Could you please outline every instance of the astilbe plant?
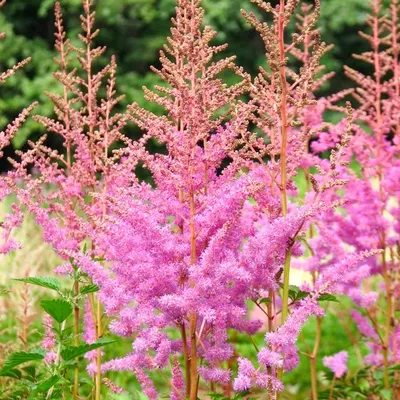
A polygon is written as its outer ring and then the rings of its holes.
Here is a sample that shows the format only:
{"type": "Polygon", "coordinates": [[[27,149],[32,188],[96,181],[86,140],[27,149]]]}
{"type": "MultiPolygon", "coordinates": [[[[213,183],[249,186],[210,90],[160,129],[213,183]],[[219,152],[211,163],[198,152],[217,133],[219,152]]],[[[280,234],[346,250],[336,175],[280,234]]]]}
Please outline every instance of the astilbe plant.
{"type": "Polygon", "coordinates": [[[399,327],[395,315],[398,308],[399,256],[399,229],[398,225],[399,207],[399,116],[398,112],[399,100],[399,23],[398,19],[399,5],[397,1],[392,1],[389,7],[384,7],[383,1],[375,0],[371,2],[372,11],[366,20],[371,32],[360,32],[361,36],[369,43],[370,50],[354,57],[368,64],[372,70],[371,77],[348,67],[345,68],[346,75],[358,85],[352,94],[359,105],[355,112],[355,118],[358,123],[350,147],[350,154],[360,166],[359,179],[352,179],[346,187],[344,213],[335,213],[326,221],[330,224],[329,235],[337,243],[333,256],[340,259],[348,250],[383,249],[381,255],[372,259],[354,274],[352,281],[342,287],[342,292],[347,294],[363,312],[352,310],[352,316],[371,351],[365,358],[366,363],[377,368],[383,367],[383,387],[388,389],[398,390],[395,384],[396,376],[391,375],[390,366],[399,363],[398,343],[399,327]],[[383,278],[376,284],[376,276],[383,278]]]}
{"type": "MultiPolygon", "coordinates": [[[[115,148],[117,142],[130,143],[121,132],[127,121],[124,115],[114,110],[124,96],[116,96],[116,59],[112,57],[110,63],[101,69],[97,69],[96,61],[107,49],[93,45],[99,31],[94,28],[95,16],[93,0],[82,0],[84,12],[80,19],[83,33],[78,35],[83,47],[73,46],[64,29],[60,3],[55,5],[55,45],[58,55],[54,60],[59,69],[53,76],[61,85],[61,93],[47,93],[54,105],[55,118],[39,116],[34,117],[48,132],[35,143],[29,142],[31,148],[25,152],[16,152],[20,157],[20,161],[12,160],[14,167],[7,182],[17,194],[17,198],[35,218],[37,224],[43,228],[43,237],[66,262],[55,271],[73,277],[74,331],[74,344],[78,347],[80,334],[79,330],[81,298],[80,284],[90,284],[90,278],[73,263],[74,256],[84,248],[88,256],[94,256],[95,250],[88,238],[88,232],[94,220],[102,220],[108,214],[104,198],[111,195],[115,187],[127,186],[134,177],[130,172],[136,165],[135,157],[124,157],[124,152],[131,153],[130,147],[120,151],[115,148]],[[45,145],[48,134],[60,136],[64,152],[61,153],[45,145]]],[[[93,362],[89,371],[95,375],[96,399],[100,399],[101,381],[101,349],[91,354],[93,362]]],[[[91,292],[89,296],[92,311],[95,315],[95,339],[103,336],[102,307],[91,292]]],[[[77,399],[79,374],[78,365],[75,370],[73,394],[77,399]]]]}
{"type": "MultiPolygon", "coordinates": [[[[15,249],[19,246],[11,236],[13,229],[21,223],[23,216],[19,209],[17,207],[13,207],[13,213],[7,215],[2,223],[1,232],[0,254],[6,254],[15,249]]],[[[14,121],[7,125],[7,126],[4,130],[0,132],[0,157],[3,157],[3,149],[9,145],[10,145],[11,141],[27,118],[30,112],[32,111],[36,104],[36,102],[22,111],[14,121]]],[[[7,79],[11,77],[21,68],[30,62],[31,58],[26,58],[0,74],[0,83],[4,84],[7,79]]],[[[2,200],[11,193],[3,177],[0,178],[0,199],[2,200]]],[[[0,40],[2,40],[6,37],[6,33],[0,33],[0,40]]],[[[5,5],[6,1],[2,0],[0,3],[0,9],[5,5]]]]}
{"type": "Polygon", "coordinates": [[[158,398],[157,392],[147,375],[148,371],[168,367],[169,357],[179,352],[183,354],[186,382],[183,388],[178,365],[174,366],[174,376],[171,383],[171,397],[197,399],[199,375],[213,387],[215,383],[227,383],[230,379],[230,372],[219,367],[233,356],[233,347],[227,343],[228,329],[232,328],[253,333],[258,325],[246,320],[245,289],[252,276],[241,266],[252,254],[240,251],[244,238],[251,233],[242,221],[245,200],[254,194],[262,185],[256,176],[240,173],[241,166],[234,155],[226,167],[222,164],[234,150],[236,134],[232,127],[242,125],[241,113],[235,114],[234,102],[249,86],[249,78],[241,69],[236,67],[232,58],[213,61],[213,56],[223,50],[226,46],[212,46],[210,42],[216,34],[208,27],[202,28],[203,12],[198,1],[179,0],[170,37],[160,57],[161,69],[156,71],[169,86],[155,88],[159,93],[145,89],[146,97],[163,106],[167,112],[167,116],[159,117],[134,105],[130,107],[132,118],[146,132],[140,140],[137,155],[152,175],[156,187],[143,183],[120,189],[119,195],[109,200],[109,207],[113,212],[111,217],[99,226],[95,243],[97,248],[103,251],[113,273],[112,283],[98,282],[107,301],[106,308],[109,313],[118,313],[119,318],[110,326],[113,332],[125,336],[137,333],[133,346],[133,352],[124,358],[105,364],[105,369],[127,369],[134,372],[148,398],[158,398]],[[217,76],[226,69],[232,69],[242,80],[230,88],[217,76]],[[146,143],[153,138],[166,146],[167,154],[149,154],[146,150],[146,143]],[[177,341],[169,336],[168,327],[181,332],[181,340],[177,341]]]}
{"type": "MultiPolygon", "coordinates": [[[[289,296],[294,304],[295,293],[290,293],[289,278],[294,256],[300,255],[298,239],[306,243],[307,252],[310,248],[307,240],[319,234],[318,222],[322,222],[341,201],[335,197],[336,190],[347,184],[346,166],[349,160],[346,150],[349,144],[352,128],[352,110],[348,104],[346,109],[335,104],[345,97],[348,91],[326,98],[318,98],[316,92],[333,74],[324,72],[324,67],[320,65],[321,56],[331,48],[321,41],[316,26],[319,16],[320,4],[316,0],[314,8],[308,4],[302,4],[301,13],[297,15],[297,32],[292,35],[292,40],[287,44],[287,31],[292,18],[294,19],[300,1],[282,1],[275,7],[263,1],[253,1],[272,16],[272,23],[262,22],[252,13],[242,12],[247,20],[260,34],[265,44],[267,68],[262,67],[251,88],[253,115],[252,119],[261,133],[243,135],[246,152],[245,156],[261,163],[269,176],[268,194],[276,199],[265,208],[270,219],[281,215],[285,217],[305,209],[311,211],[301,223],[286,245],[283,267],[283,283],[277,274],[276,284],[269,289],[267,309],[263,309],[269,321],[266,339],[270,347],[260,353],[260,361],[272,375],[281,376],[283,371],[292,369],[299,363],[295,345],[300,327],[312,314],[321,317],[322,311],[315,302],[322,293],[318,283],[324,276],[331,291],[337,288],[337,282],[348,278],[348,272],[370,254],[364,253],[355,261],[348,260],[348,271],[339,268],[342,275],[334,274],[331,285],[329,275],[319,276],[319,266],[324,258],[311,257],[316,267],[312,272],[313,289],[307,288],[312,294],[299,309],[293,308],[293,314],[285,325],[289,312],[289,296]],[[345,111],[348,115],[348,120],[342,120],[337,125],[325,124],[323,117],[324,112],[330,109],[345,111]],[[278,286],[282,286],[282,308],[278,311],[276,298],[278,286]],[[299,181],[306,180],[306,192],[303,196],[296,186],[299,181]],[[285,332],[290,332],[287,342],[279,342],[285,332]],[[324,151],[331,151],[329,160],[320,157],[324,151]],[[260,147],[259,135],[265,139],[260,147]],[[281,313],[280,329],[278,318],[281,313]],[[312,308],[312,298],[315,304],[312,308]]],[[[315,345],[309,356],[311,362],[312,397],[318,399],[316,361],[320,343],[321,325],[318,317],[315,345]]],[[[246,377],[237,382],[237,387],[244,388],[250,387],[250,382],[246,377]]],[[[310,257],[303,263],[309,266],[310,257]]],[[[261,308],[260,303],[256,301],[256,305],[261,308]]]]}
{"type": "MultiPolygon", "coordinates": [[[[254,14],[243,11],[244,17],[260,34],[265,45],[266,65],[254,79],[235,63],[235,57],[222,58],[226,45],[212,45],[216,32],[204,24],[200,0],[178,0],[170,36],[160,55],[160,68],[152,68],[164,83],[144,91],[146,99],[164,108],[162,117],[133,104],[123,114],[116,111],[121,98],[116,95],[116,59],[98,71],[96,61],[106,50],[94,44],[99,31],[94,28],[93,0],[83,0],[81,47],[73,47],[64,30],[60,4],[56,3],[55,20],[58,71],[54,75],[61,85],[61,93],[47,93],[54,104],[55,117],[35,116],[48,133],[60,136],[64,154],[47,147],[46,135],[20,155],[4,184],[5,192],[13,191],[43,229],[43,237],[66,262],[55,271],[73,277],[72,291],[62,291],[59,282],[48,278],[21,279],[57,291],[63,299],[43,300],[46,355],[27,355],[45,360],[51,378],[39,384],[47,399],[70,388],[74,398],[79,398],[80,354],[91,360],[87,369],[94,379],[93,399],[100,400],[102,381],[114,394],[125,391],[101,375],[110,371],[131,371],[150,400],[164,395],[153,381],[154,374],[163,379],[172,399],[198,399],[207,387],[212,392],[237,393],[262,390],[275,400],[283,389],[282,375],[299,365],[297,337],[310,316],[318,316],[314,348],[310,353],[313,400],[318,398],[316,361],[321,337],[322,300],[330,300],[332,293],[347,294],[367,313],[372,325],[356,310],[352,314],[374,351],[370,361],[384,366],[384,385],[390,387],[389,365],[396,363],[399,328],[394,325],[395,300],[398,289],[398,205],[392,200],[399,197],[399,127],[398,4],[393,0],[390,16],[380,17],[380,0],[373,1],[372,36],[362,34],[371,42],[373,50],[360,57],[374,66],[373,80],[347,68],[347,74],[360,85],[353,93],[362,105],[355,111],[339,103],[350,91],[320,99],[317,92],[332,75],[320,65],[321,57],[331,48],[321,41],[316,27],[321,4],[303,4],[298,0],[280,0],[276,7],[261,0],[253,1],[272,17],[269,23],[259,21],[254,14]],[[249,319],[249,303],[262,310],[268,323],[264,347],[257,350],[257,366],[237,352],[231,331],[251,337],[262,328],[262,321],[249,319]],[[102,363],[101,340],[108,321],[112,334],[133,339],[132,350],[126,356],[102,363]],[[387,312],[382,335],[378,308],[372,305],[377,296],[359,289],[371,274],[383,275],[387,312]],[[289,285],[291,269],[296,266],[309,270],[312,280],[300,288],[289,285]],[[122,133],[127,123],[135,123],[144,134],[135,142],[122,133]],[[348,114],[336,125],[324,123],[324,114],[329,109],[348,114]],[[73,347],[68,347],[66,320],[74,313],[73,347]],[[62,386],[59,381],[67,376],[71,360],[75,359],[73,381],[62,386]],[[140,166],[151,174],[151,183],[142,182],[135,173],[140,166]],[[348,165],[353,156],[361,166],[360,180],[348,165]],[[222,80],[225,74],[235,75],[235,84],[229,86],[222,80]],[[150,152],[151,142],[155,141],[166,151],[150,152]],[[298,31],[288,41],[291,22],[298,31]],[[359,201],[360,192],[369,200],[364,204],[359,201]],[[303,195],[299,181],[305,181],[306,191],[303,195]],[[81,308],[84,315],[81,333],[81,308]]],[[[346,371],[346,352],[324,359],[339,380],[346,371]]],[[[6,145],[29,109],[3,134],[6,145]]],[[[15,223],[11,222],[4,225],[6,239],[15,223]]]]}
{"type": "MultiPolygon", "coordinates": [[[[209,27],[201,29],[203,12],[198,1],[181,0],[178,5],[170,37],[160,57],[161,69],[153,69],[169,86],[156,86],[155,92],[145,88],[146,97],[164,107],[168,115],[159,117],[134,105],[130,106],[131,119],[146,132],[137,144],[127,145],[152,175],[155,185],[136,182],[128,187],[121,187],[107,203],[108,215],[91,234],[95,247],[111,268],[107,272],[96,262],[85,256],[74,261],[91,275],[98,285],[108,313],[118,317],[111,325],[111,331],[122,336],[135,335],[132,354],[105,364],[104,370],[129,370],[134,372],[148,398],[158,398],[158,393],[147,371],[169,368],[172,356],[182,353],[184,361],[185,384],[174,375],[170,384],[172,397],[196,399],[199,389],[199,375],[214,389],[216,383],[229,384],[231,371],[220,367],[234,355],[234,346],[228,342],[228,329],[253,335],[260,326],[259,321],[248,322],[246,300],[259,301],[265,293],[279,292],[281,271],[284,264],[282,327],[272,326],[266,338],[269,346],[259,353],[260,368],[256,369],[245,358],[239,361],[239,374],[234,383],[235,390],[244,391],[253,387],[263,387],[274,395],[284,387],[279,379],[283,370],[293,369],[299,363],[295,343],[301,327],[311,315],[323,315],[317,300],[347,276],[349,271],[371,254],[366,252],[341,261],[316,283],[309,296],[292,307],[293,312],[288,319],[288,277],[291,256],[301,254],[296,239],[314,217],[339,204],[326,194],[330,189],[345,184],[335,166],[346,166],[344,158],[351,127],[351,111],[348,106],[350,122],[345,124],[329,160],[324,161],[308,153],[308,142],[323,124],[310,128],[304,121],[307,107],[315,104],[312,92],[318,85],[314,78],[320,70],[316,65],[326,47],[316,40],[310,63],[297,74],[285,67],[286,58],[280,54],[283,37],[281,32],[297,3],[274,9],[263,3],[258,4],[275,14],[275,29],[258,23],[251,14],[246,17],[263,33],[267,46],[271,73],[264,72],[250,85],[249,77],[228,58],[213,62],[213,55],[225,48],[208,44],[215,34],[209,27]],[[309,176],[313,189],[301,207],[288,201],[288,193],[295,194],[294,175],[310,158],[318,166],[319,176],[309,176]],[[227,68],[232,69],[243,81],[229,88],[216,76],[227,68]],[[145,148],[151,137],[166,146],[167,154],[150,154],[145,148]],[[246,130],[251,121],[264,131],[265,139],[246,130]],[[253,100],[247,104],[236,100],[249,87],[253,100]],[[170,333],[180,329],[181,338],[178,342],[170,333]],[[286,74],[295,80],[291,86],[286,80],[286,74]]],[[[315,11],[303,33],[295,40],[298,45],[315,23],[319,12],[315,11]]],[[[271,299],[273,309],[269,319],[276,323],[276,301],[271,299]]],[[[174,361],[173,370],[178,374],[179,367],[174,361]]]]}

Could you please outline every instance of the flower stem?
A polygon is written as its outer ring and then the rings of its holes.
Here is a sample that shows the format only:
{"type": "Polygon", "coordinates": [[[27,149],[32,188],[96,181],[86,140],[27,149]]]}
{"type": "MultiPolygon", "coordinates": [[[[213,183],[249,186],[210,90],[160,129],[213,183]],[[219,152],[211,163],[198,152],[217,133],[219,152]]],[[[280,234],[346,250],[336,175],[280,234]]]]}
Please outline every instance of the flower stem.
{"type": "Polygon", "coordinates": [[[181,330],[181,336],[183,349],[184,357],[185,368],[186,380],[186,394],[190,393],[191,382],[190,365],[190,361],[188,351],[187,340],[186,331],[184,323],[183,322],[180,326],[181,330]]]}
{"type": "MultiPolygon", "coordinates": [[[[191,356],[190,359],[190,400],[197,400],[198,384],[197,357],[197,337],[196,333],[197,323],[197,315],[194,313],[189,316],[190,326],[191,356]]],[[[191,245],[191,263],[193,266],[196,262],[196,236],[194,220],[195,214],[195,203],[194,194],[192,191],[190,194],[190,223],[191,245]]]]}
{"type": "MultiPolygon", "coordinates": [[[[285,0],[280,0],[280,4],[278,26],[279,50],[280,52],[280,64],[279,71],[281,83],[281,103],[280,107],[281,121],[281,149],[280,158],[281,180],[280,184],[281,194],[281,204],[283,217],[287,216],[288,209],[287,204],[287,136],[288,132],[287,109],[287,85],[285,61],[284,23],[284,16],[285,0]]],[[[291,248],[286,249],[283,273],[284,275],[282,309],[282,317],[281,324],[285,322],[288,315],[288,306],[289,282],[291,258],[291,248]]]]}
{"type": "MultiPolygon", "coordinates": [[[[101,349],[100,347],[97,351],[97,356],[96,363],[97,361],[96,381],[96,385],[95,400],[100,400],[101,396],[101,349]]],[[[102,315],[101,306],[100,300],[98,300],[97,305],[97,316],[96,320],[97,324],[97,339],[100,339],[102,336],[102,332],[101,319],[102,315]]]]}
{"type": "MultiPolygon", "coordinates": [[[[59,332],[60,332],[59,336],[59,340],[56,358],[54,363],[55,371],[56,371],[60,363],[61,352],[61,348],[63,339],[63,333],[65,328],[66,322],[67,321],[65,321],[60,324],[59,325],[59,332]]],[[[46,400],[52,399],[51,398],[54,388],[54,386],[52,386],[48,391],[46,396],[46,400]]]]}
{"type": "Polygon", "coordinates": [[[317,370],[317,358],[319,350],[321,338],[321,329],[322,319],[319,317],[317,317],[316,334],[313,350],[310,356],[310,365],[312,393],[312,400],[318,400],[318,391],[317,370]]]}
{"type": "MultiPolygon", "coordinates": [[[[78,304],[75,304],[74,309],[74,345],[77,346],[79,345],[79,324],[80,312],[78,304]]],[[[77,357],[74,373],[73,399],[78,399],[79,397],[78,393],[79,381],[79,371],[78,358],[77,357]]],[[[74,284],[74,290],[75,300],[76,300],[79,294],[79,281],[75,279],[74,284]]]]}
{"type": "Polygon", "coordinates": [[[333,397],[333,392],[335,384],[336,379],[335,375],[332,380],[330,391],[329,398],[329,400],[332,400],[333,399],[332,395],[333,397]]]}
{"type": "Polygon", "coordinates": [[[288,315],[289,295],[289,284],[290,272],[291,256],[292,250],[290,247],[288,250],[287,248],[285,255],[284,270],[283,274],[284,278],[283,285],[282,310],[281,317],[281,322],[282,326],[284,324],[286,320],[288,315]]]}
{"type": "MultiPolygon", "coordinates": [[[[287,204],[287,138],[288,130],[287,107],[287,88],[286,69],[285,32],[285,18],[284,14],[285,8],[285,0],[280,0],[280,4],[278,22],[278,36],[280,60],[279,71],[281,87],[281,102],[280,106],[281,124],[281,141],[280,164],[281,180],[280,184],[282,213],[283,217],[287,216],[288,209],[287,204]]],[[[292,250],[290,245],[285,254],[283,277],[284,280],[283,285],[282,310],[281,321],[282,326],[285,322],[288,315],[289,293],[289,288],[290,270],[292,250]]],[[[283,368],[280,368],[278,372],[278,377],[282,378],[283,372],[283,368]]]]}
{"type": "Polygon", "coordinates": [[[190,374],[191,377],[190,382],[190,400],[197,400],[198,384],[197,360],[197,346],[196,333],[197,319],[197,315],[191,315],[190,320],[190,326],[191,348],[190,374]]]}
{"type": "Polygon", "coordinates": [[[385,252],[382,252],[382,266],[385,284],[386,292],[386,311],[385,332],[383,349],[384,367],[384,383],[385,389],[390,389],[389,372],[389,349],[391,333],[392,323],[392,301],[391,286],[390,277],[388,271],[385,252]]]}
{"type": "MultiPolygon", "coordinates": [[[[374,63],[375,75],[376,97],[375,104],[379,138],[378,147],[378,158],[380,158],[384,139],[383,131],[382,106],[382,90],[381,81],[382,73],[380,55],[380,47],[381,41],[379,37],[380,32],[379,27],[380,17],[379,19],[380,4],[381,4],[379,0],[374,0],[373,7],[373,45],[374,63]]],[[[389,374],[389,344],[391,332],[392,310],[392,304],[391,285],[389,273],[386,260],[386,239],[385,234],[383,234],[381,246],[383,250],[382,257],[382,268],[386,291],[386,314],[385,333],[383,346],[384,370],[384,385],[385,389],[390,389],[389,374]]],[[[379,188],[379,193],[381,201],[384,203],[385,199],[384,200],[382,181],[383,177],[382,166],[380,163],[378,172],[379,188]]]]}

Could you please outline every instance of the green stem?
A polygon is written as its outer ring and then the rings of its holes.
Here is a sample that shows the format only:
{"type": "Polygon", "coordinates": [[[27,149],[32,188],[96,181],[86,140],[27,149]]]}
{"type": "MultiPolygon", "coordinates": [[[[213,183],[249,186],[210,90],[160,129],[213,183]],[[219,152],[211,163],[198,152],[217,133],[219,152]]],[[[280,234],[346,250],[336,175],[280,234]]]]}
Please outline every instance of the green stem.
{"type": "Polygon", "coordinates": [[[281,316],[281,326],[285,323],[288,316],[289,298],[289,288],[290,272],[290,268],[292,251],[291,246],[290,248],[286,250],[284,268],[283,275],[284,279],[283,286],[282,311],[281,316]]]}
{"type": "Polygon", "coordinates": [[[332,380],[330,391],[329,398],[329,400],[333,400],[333,393],[336,379],[335,375],[332,380]]]}
{"type": "MultiPolygon", "coordinates": [[[[96,363],[97,361],[96,382],[96,387],[95,398],[96,400],[100,400],[101,398],[101,349],[100,347],[97,351],[97,358],[96,363]]],[[[102,324],[101,319],[102,315],[101,306],[100,300],[98,298],[97,307],[97,319],[96,317],[97,323],[97,339],[100,339],[102,336],[102,324]]]]}
{"type": "Polygon", "coordinates": [[[319,317],[317,317],[316,336],[314,344],[313,352],[310,356],[311,381],[312,391],[312,400],[318,400],[318,391],[317,368],[317,358],[319,350],[321,338],[321,327],[322,319],[319,317]]]}
{"type": "MultiPolygon", "coordinates": [[[[281,145],[280,160],[281,180],[280,184],[282,213],[283,217],[287,216],[288,209],[287,200],[287,151],[288,127],[287,104],[287,97],[286,60],[285,37],[285,18],[284,14],[285,6],[285,0],[280,0],[280,5],[278,21],[278,31],[279,53],[280,62],[279,71],[281,87],[281,102],[280,106],[281,126],[281,145]]],[[[289,282],[292,248],[290,245],[285,254],[283,277],[284,277],[283,288],[282,307],[281,324],[284,324],[288,315],[289,293],[289,282]]],[[[283,373],[283,368],[278,369],[278,375],[279,379],[282,379],[283,373]]]]}
{"type": "MultiPolygon", "coordinates": [[[[78,304],[76,303],[74,307],[74,345],[77,346],[79,345],[79,324],[80,312],[78,304]]],[[[79,397],[78,393],[79,381],[79,370],[78,359],[77,357],[74,373],[73,399],[78,399],[79,397]]],[[[75,279],[74,284],[74,288],[75,302],[77,302],[77,298],[79,294],[79,281],[75,279]]]]}
{"type": "Polygon", "coordinates": [[[392,302],[391,285],[390,278],[387,266],[385,251],[382,254],[382,266],[385,284],[386,292],[386,313],[385,330],[383,350],[384,364],[384,383],[385,389],[390,389],[389,370],[389,351],[392,323],[392,302]]]}
{"type": "Polygon", "coordinates": [[[180,323],[181,336],[184,358],[185,367],[186,381],[186,393],[189,394],[190,392],[191,382],[190,384],[191,379],[190,368],[190,361],[188,348],[187,343],[187,337],[184,323],[183,321],[181,325],[180,323]]]}
{"type": "MultiPolygon", "coordinates": [[[[62,344],[63,336],[63,332],[65,328],[66,321],[65,321],[61,323],[63,324],[59,324],[59,341],[58,346],[57,353],[54,365],[54,372],[56,372],[58,367],[60,363],[61,348],[62,344]]],[[[52,386],[47,393],[46,398],[46,400],[48,400],[51,398],[54,388],[54,386],[52,386]]]]}

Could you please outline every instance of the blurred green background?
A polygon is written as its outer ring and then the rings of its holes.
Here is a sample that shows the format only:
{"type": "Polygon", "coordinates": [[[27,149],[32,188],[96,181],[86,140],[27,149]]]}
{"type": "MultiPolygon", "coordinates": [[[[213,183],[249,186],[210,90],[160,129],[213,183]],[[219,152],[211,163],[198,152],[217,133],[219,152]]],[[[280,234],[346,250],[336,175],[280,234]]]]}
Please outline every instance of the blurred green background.
{"type": "MultiPolygon", "coordinates": [[[[59,86],[52,76],[55,66],[53,62],[54,50],[54,19],[53,14],[54,0],[9,0],[0,15],[0,31],[7,32],[7,38],[0,42],[0,65],[3,70],[25,57],[32,56],[32,62],[0,88],[0,128],[4,127],[24,107],[37,100],[41,103],[34,113],[48,116],[52,115],[52,106],[43,91],[58,91],[59,86]]],[[[111,54],[116,54],[118,63],[118,92],[126,94],[125,105],[134,101],[143,104],[142,85],[150,86],[159,79],[149,71],[149,65],[158,65],[158,52],[169,32],[171,17],[174,13],[175,0],[96,0],[97,26],[102,30],[95,43],[108,46],[107,52],[99,64],[99,68],[106,63],[111,54]]],[[[351,57],[352,52],[359,52],[366,46],[358,35],[358,31],[365,29],[365,17],[369,7],[367,0],[321,0],[322,12],[320,26],[323,40],[336,46],[334,50],[324,57],[323,61],[327,68],[337,73],[330,85],[325,87],[323,95],[351,85],[343,75],[343,64],[354,66],[355,61],[351,57]]],[[[258,9],[247,0],[202,0],[205,11],[205,22],[218,31],[217,42],[229,42],[228,55],[237,54],[238,63],[254,76],[258,66],[264,61],[264,50],[263,45],[257,33],[247,25],[240,13],[240,9],[252,10],[258,13],[258,9]]],[[[62,0],[65,23],[70,38],[75,42],[80,29],[81,0],[62,0]]],[[[42,132],[38,124],[30,120],[20,131],[13,141],[13,146],[6,150],[6,156],[11,156],[14,149],[26,146],[26,139],[36,140],[42,132]]],[[[8,167],[5,156],[0,167],[3,171],[8,167]]],[[[130,135],[134,136],[139,133],[131,129],[130,135]]]]}

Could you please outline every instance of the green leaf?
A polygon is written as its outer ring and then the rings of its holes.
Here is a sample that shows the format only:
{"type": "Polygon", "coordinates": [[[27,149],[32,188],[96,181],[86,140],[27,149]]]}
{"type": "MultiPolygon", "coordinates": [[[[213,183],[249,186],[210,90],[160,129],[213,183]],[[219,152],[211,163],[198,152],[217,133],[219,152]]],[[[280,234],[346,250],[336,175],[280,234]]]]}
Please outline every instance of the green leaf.
{"type": "Polygon", "coordinates": [[[295,297],[295,301],[298,301],[306,298],[311,294],[308,292],[302,291],[300,290],[297,294],[296,299],[295,297]]]}
{"type": "Polygon", "coordinates": [[[382,394],[382,399],[387,400],[391,400],[392,398],[393,391],[390,389],[384,389],[380,391],[381,396],[382,394]]]}
{"type": "Polygon", "coordinates": [[[105,338],[101,338],[96,342],[92,344],[88,344],[79,346],[72,346],[65,348],[61,351],[61,355],[64,360],[67,361],[72,360],[77,357],[81,356],[90,351],[104,346],[115,342],[115,340],[113,339],[105,338]]]}
{"type": "Polygon", "coordinates": [[[96,292],[99,291],[99,287],[98,286],[94,284],[90,284],[90,285],[85,286],[80,289],[80,293],[83,295],[96,292]]]}
{"type": "MultiPolygon", "coordinates": [[[[84,243],[82,251],[85,255],[86,254],[88,246],[87,243],[84,243]]],[[[72,261],[71,262],[72,264],[72,261]]]]}
{"type": "Polygon", "coordinates": [[[389,367],[389,370],[395,370],[393,371],[400,370],[400,364],[399,364],[389,367]]]}
{"type": "Polygon", "coordinates": [[[46,392],[52,387],[61,379],[59,376],[55,375],[50,378],[40,383],[36,388],[37,391],[42,392],[46,392]]]}
{"type": "Polygon", "coordinates": [[[301,300],[309,296],[309,293],[301,290],[300,289],[298,286],[293,285],[289,285],[289,298],[294,302],[301,300]]]}
{"type": "Polygon", "coordinates": [[[0,372],[0,376],[9,377],[19,379],[21,379],[22,375],[22,373],[17,369],[13,369],[5,370],[1,369],[0,372]]]}
{"type": "Polygon", "coordinates": [[[363,393],[367,392],[370,388],[370,384],[368,380],[366,379],[361,379],[360,381],[359,379],[358,385],[360,389],[361,392],[363,393]]]}
{"type": "Polygon", "coordinates": [[[335,296],[331,294],[325,293],[326,294],[322,294],[318,299],[318,301],[323,301],[338,302],[339,304],[339,301],[335,296]]]}
{"type": "Polygon", "coordinates": [[[30,277],[26,278],[14,279],[17,281],[23,282],[39,286],[58,291],[59,289],[60,291],[61,286],[60,282],[56,279],[51,277],[30,277]]]}
{"type": "Polygon", "coordinates": [[[73,309],[71,304],[67,301],[62,299],[56,299],[52,300],[42,300],[40,304],[43,309],[55,320],[60,323],[64,322],[72,313],[73,309]]]}
{"type": "Polygon", "coordinates": [[[215,400],[226,400],[226,398],[223,394],[214,392],[210,392],[209,394],[208,392],[208,397],[209,395],[210,399],[215,400]]]}
{"type": "Polygon", "coordinates": [[[5,296],[9,294],[10,292],[10,290],[6,288],[0,288],[0,296],[5,296]]]}
{"type": "MultiPolygon", "coordinates": [[[[133,395],[127,394],[116,394],[110,393],[109,396],[110,400],[131,400],[132,398],[132,396],[133,395]]],[[[141,394],[135,393],[133,394],[137,396],[134,396],[133,398],[136,399],[141,400],[139,399],[143,398],[141,394]]],[[[168,395],[168,399],[170,398],[168,395]]]]}
{"type": "Polygon", "coordinates": [[[270,298],[263,298],[258,301],[259,304],[268,303],[272,303],[272,302],[270,298]]]}
{"type": "Polygon", "coordinates": [[[24,377],[29,376],[31,378],[35,378],[36,374],[36,367],[32,365],[30,365],[23,368],[21,369],[26,372],[26,376],[24,377]]]}
{"type": "Polygon", "coordinates": [[[44,358],[44,352],[42,351],[34,351],[28,352],[20,351],[22,352],[17,352],[10,355],[0,371],[1,372],[12,370],[15,367],[26,362],[30,361],[43,360],[44,358]]]}
{"type": "Polygon", "coordinates": [[[253,398],[248,398],[247,395],[248,397],[251,393],[251,392],[247,390],[248,391],[241,392],[237,394],[233,397],[233,400],[237,400],[247,398],[245,399],[252,400],[256,400],[253,398]]]}

